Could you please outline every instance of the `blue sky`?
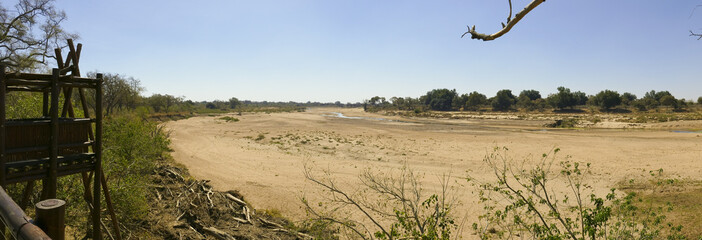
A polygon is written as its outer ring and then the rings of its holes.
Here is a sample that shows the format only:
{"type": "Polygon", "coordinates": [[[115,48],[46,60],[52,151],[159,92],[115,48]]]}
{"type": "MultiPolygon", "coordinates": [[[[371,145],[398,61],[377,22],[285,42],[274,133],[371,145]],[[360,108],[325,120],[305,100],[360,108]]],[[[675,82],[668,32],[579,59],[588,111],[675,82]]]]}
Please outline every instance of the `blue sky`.
{"type": "MultiPolygon", "coordinates": [[[[515,94],[525,89],[537,89],[545,95],[562,86],[592,94],[604,89],[632,92],[638,96],[649,90],[668,90],[679,98],[695,99],[702,94],[702,41],[689,36],[689,30],[702,31],[702,7],[693,12],[702,0],[655,1],[651,0],[580,0],[553,0],[545,2],[502,38],[489,42],[459,38],[468,24],[476,25],[479,32],[491,33],[498,30],[508,11],[507,0],[421,1],[362,0],[350,1],[313,0],[201,1],[106,1],[66,0],[55,3],[68,14],[65,29],[80,34],[84,48],[81,58],[81,71],[98,71],[124,74],[141,80],[148,96],[153,93],[172,94],[194,100],[225,100],[231,97],[253,100],[282,101],[358,102],[373,96],[419,96],[434,88],[450,88],[462,93],[477,91],[492,97],[499,89],[511,89],[515,94]]],[[[528,0],[514,0],[515,12],[527,4],[528,0]]]]}

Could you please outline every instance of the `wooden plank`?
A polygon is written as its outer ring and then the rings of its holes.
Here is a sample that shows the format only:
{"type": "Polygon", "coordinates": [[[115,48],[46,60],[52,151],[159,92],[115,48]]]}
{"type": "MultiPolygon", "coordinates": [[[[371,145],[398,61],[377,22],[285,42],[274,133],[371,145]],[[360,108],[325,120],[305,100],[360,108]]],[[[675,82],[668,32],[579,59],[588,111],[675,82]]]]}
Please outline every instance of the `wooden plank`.
{"type": "Polygon", "coordinates": [[[51,83],[50,81],[40,80],[31,80],[15,78],[10,78],[6,80],[6,85],[9,86],[33,86],[48,87],[52,84],[51,83]]]}
{"type": "MultiPolygon", "coordinates": [[[[50,146],[35,146],[35,147],[13,148],[6,149],[5,152],[7,154],[21,153],[26,152],[45,151],[50,150],[50,146]]],[[[75,143],[58,144],[58,149],[70,148],[86,146],[91,146],[95,143],[92,141],[85,141],[87,142],[75,143]]]]}
{"type": "MultiPolygon", "coordinates": [[[[34,118],[30,119],[22,119],[18,120],[14,119],[10,119],[9,121],[6,121],[6,126],[16,126],[39,125],[45,125],[51,123],[51,119],[41,118],[34,118]]],[[[59,124],[75,124],[87,122],[95,122],[95,120],[90,118],[59,118],[59,124]]]]}
{"type": "MultiPolygon", "coordinates": [[[[51,158],[43,158],[39,159],[32,159],[19,161],[11,162],[5,164],[8,169],[18,169],[26,167],[37,166],[45,164],[49,162],[51,158]]],[[[85,160],[89,160],[95,158],[96,154],[94,153],[83,153],[81,154],[77,154],[58,157],[57,162],[59,164],[63,164],[63,163],[80,161],[85,160]]]]}
{"type": "Polygon", "coordinates": [[[46,74],[26,73],[22,73],[15,72],[11,73],[6,73],[6,78],[18,79],[33,80],[44,80],[49,81],[52,79],[52,75],[46,74]]]}

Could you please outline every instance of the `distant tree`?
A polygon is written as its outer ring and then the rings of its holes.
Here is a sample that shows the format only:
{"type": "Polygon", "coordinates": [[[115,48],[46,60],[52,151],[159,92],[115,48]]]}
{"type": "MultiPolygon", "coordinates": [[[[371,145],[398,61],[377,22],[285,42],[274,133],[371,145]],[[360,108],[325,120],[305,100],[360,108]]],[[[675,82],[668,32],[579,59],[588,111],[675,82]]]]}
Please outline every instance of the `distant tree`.
{"type": "MultiPolygon", "coordinates": [[[[134,78],[112,73],[103,73],[103,108],[105,112],[105,115],[111,115],[115,110],[124,109],[135,109],[137,105],[141,100],[140,94],[144,90],[139,80],[134,78]]],[[[87,94],[86,97],[88,105],[93,109],[95,105],[94,94],[87,94]]],[[[89,72],[86,76],[95,78],[96,73],[94,72],[89,72]]],[[[74,94],[78,94],[76,91],[74,94]]]]}
{"type": "Polygon", "coordinates": [[[698,104],[702,104],[702,96],[698,98],[697,101],[698,104]]]}
{"type": "Polygon", "coordinates": [[[514,103],[516,102],[516,97],[512,94],[511,90],[505,89],[497,92],[492,102],[492,106],[494,110],[498,110],[502,111],[505,110],[509,110],[514,103]]]}
{"type": "Polygon", "coordinates": [[[469,95],[467,94],[461,94],[461,95],[454,98],[452,104],[452,109],[454,110],[458,110],[462,108],[465,109],[465,105],[468,100],[469,95]]]}
{"type": "Polygon", "coordinates": [[[385,97],[375,96],[369,100],[369,104],[371,104],[373,106],[380,105],[384,105],[388,104],[385,97]]]}
{"type": "Polygon", "coordinates": [[[234,109],[241,105],[240,101],[235,97],[233,97],[228,100],[229,106],[229,108],[234,109]]]}
{"type": "Polygon", "coordinates": [[[573,95],[575,99],[575,105],[586,105],[586,102],[587,104],[589,98],[588,97],[584,92],[576,91],[578,92],[573,92],[573,95]]]}
{"type": "Polygon", "coordinates": [[[526,98],[533,101],[534,100],[540,99],[542,97],[539,91],[535,90],[524,90],[519,94],[519,98],[525,97],[526,98]]]}
{"type": "Polygon", "coordinates": [[[18,71],[22,71],[35,69],[39,65],[43,65],[48,63],[47,59],[54,58],[52,49],[61,47],[66,38],[77,38],[77,35],[66,33],[61,26],[66,17],[64,12],[55,8],[53,4],[53,0],[18,0],[14,7],[9,9],[2,5],[7,1],[0,2],[0,63],[4,63],[11,69],[18,71]]]}
{"type": "Polygon", "coordinates": [[[637,99],[637,96],[633,94],[628,92],[625,92],[621,94],[621,101],[623,105],[629,106],[631,103],[637,99]]]}
{"type": "Polygon", "coordinates": [[[655,108],[660,104],[653,98],[649,98],[646,97],[635,100],[632,104],[632,105],[640,111],[646,111],[647,109],[651,109],[655,108]]]}
{"type": "Polygon", "coordinates": [[[572,108],[577,105],[580,99],[576,99],[576,96],[568,88],[562,87],[557,87],[558,93],[549,95],[547,99],[548,104],[557,109],[572,108]]]}
{"type": "Polygon", "coordinates": [[[487,104],[487,97],[484,95],[475,91],[471,93],[470,93],[464,106],[464,109],[469,110],[473,110],[473,111],[477,110],[483,105],[487,104]]]}
{"type": "Polygon", "coordinates": [[[659,101],[661,105],[665,106],[669,106],[674,108],[677,109],[679,108],[679,102],[676,98],[671,95],[665,95],[659,101]]]}
{"type": "Polygon", "coordinates": [[[664,96],[672,96],[672,94],[671,93],[667,91],[663,91],[657,92],[655,90],[651,90],[650,92],[645,93],[644,98],[647,98],[652,99],[659,103],[664,96]]]}
{"type": "Polygon", "coordinates": [[[167,94],[153,94],[152,96],[147,99],[147,103],[157,112],[165,112],[167,113],[171,111],[173,107],[177,105],[183,101],[183,97],[177,97],[167,94]]]}
{"type": "Polygon", "coordinates": [[[447,111],[452,109],[453,99],[457,97],[457,93],[455,89],[454,90],[444,89],[435,89],[430,91],[424,96],[423,95],[424,104],[428,106],[433,110],[443,111],[447,111]]]}
{"type": "Polygon", "coordinates": [[[617,106],[622,103],[622,99],[618,92],[609,90],[605,90],[598,93],[598,94],[591,98],[591,101],[593,105],[598,106],[603,109],[609,109],[613,107],[617,106]]]}
{"type": "Polygon", "coordinates": [[[532,111],[540,108],[538,103],[543,101],[537,101],[541,100],[541,96],[538,90],[523,90],[519,95],[517,99],[517,107],[531,111],[532,111]]]}
{"type": "Polygon", "coordinates": [[[406,102],[405,104],[405,99],[401,97],[391,97],[390,100],[391,105],[396,109],[401,110],[406,110],[405,108],[406,102]]]}

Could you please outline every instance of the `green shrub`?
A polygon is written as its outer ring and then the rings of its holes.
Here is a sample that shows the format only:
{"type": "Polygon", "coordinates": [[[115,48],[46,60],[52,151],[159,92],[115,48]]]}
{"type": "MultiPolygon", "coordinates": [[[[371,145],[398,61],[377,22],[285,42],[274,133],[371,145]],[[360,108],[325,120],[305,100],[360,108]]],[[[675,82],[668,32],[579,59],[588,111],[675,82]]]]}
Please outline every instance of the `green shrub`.
{"type": "Polygon", "coordinates": [[[548,127],[559,128],[574,128],[579,122],[579,120],[574,118],[564,118],[566,119],[561,119],[557,120],[553,123],[545,125],[548,127]]]}
{"type": "Polygon", "coordinates": [[[239,120],[240,119],[228,116],[223,116],[225,117],[221,117],[217,119],[223,120],[227,122],[238,122],[239,120]]]}
{"type": "Polygon", "coordinates": [[[600,92],[596,95],[590,99],[593,105],[598,106],[603,109],[609,109],[618,105],[622,103],[622,99],[618,92],[609,90],[605,90],[600,92]]]}
{"type": "Polygon", "coordinates": [[[121,223],[128,227],[134,226],[144,219],[148,213],[147,193],[149,181],[148,177],[153,170],[155,160],[163,157],[164,152],[168,151],[170,141],[163,127],[154,122],[147,121],[133,115],[123,115],[105,120],[104,126],[103,167],[109,188],[113,196],[113,201],[121,223]]]}
{"type": "Polygon", "coordinates": [[[511,107],[516,101],[516,97],[512,94],[511,90],[505,89],[497,92],[495,97],[493,98],[492,102],[492,106],[494,110],[504,111],[505,110],[509,110],[511,107]]]}
{"type": "Polygon", "coordinates": [[[557,163],[561,170],[551,171],[556,161],[557,148],[538,159],[515,161],[507,155],[508,148],[495,148],[491,154],[486,155],[484,160],[493,171],[496,179],[475,183],[481,202],[484,206],[485,213],[479,217],[479,221],[473,224],[473,228],[481,239],[512,239],[516,238],[527,239],[660,239],[666,237],[670,239],[682,239],[681,227],[665,221],[665,214],[669,209],[637,206],[639,199],[635,193],[630,193],[620,198],[614,188],[604,196],[597,196],[593,187],[586,181],[591,174],[590,165],[572,161],[566,159],[557,163]],[[565,186],[566,191],[559,191],[555,186],[565,186]]]}

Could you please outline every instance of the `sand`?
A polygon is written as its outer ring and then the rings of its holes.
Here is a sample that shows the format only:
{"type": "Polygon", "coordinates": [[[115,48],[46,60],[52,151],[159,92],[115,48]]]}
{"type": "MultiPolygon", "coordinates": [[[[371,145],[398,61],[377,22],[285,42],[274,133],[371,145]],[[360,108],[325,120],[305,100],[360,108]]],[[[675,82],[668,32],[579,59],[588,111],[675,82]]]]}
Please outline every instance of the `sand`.
{"type": "MultiPolygon", "coordinates": [[[[399,169],[406,163],[413,169],[424,174],[425,192],[439,191],[439,176],[450,173],[459,185],[457,192],[459,202],[455,212],[470,225],[482,210],[475,202],[474,188],[467,185],[463,179],[468,174],[477,178],[490,179],[491,173],[482,160],[496,145],[510,148],[509,154],[517,158],[540,155],[558,147],[562,158],[570,156],[570,160],[591,163],[593,171],[592,183],[598,192],[605,192],[619,182],[640,176],[650,170],[664,169],[665,173],[678,178],[702,179],[702,133],[672,131],[702,129],[702,121],[673,122],[640,126],[636,129],[626,128],[627,124],[615,123],[598,123],[601,128],[571,129],[550,129],[543,127],[547,120],[520,120],[514,117],[500,117],[492,119],[421,119],[365,113],[362,109],[314,108],[301,113],[283,113],[229,114],[240,122],[226,122],[210,115],[165,123],[171,133],[173,156],[177,162],[184,164],[196,178],[212,180],[212,185],[218,190],[238,189],[257,209],[276,209],[296,221],[306,217],[299,198],[319,199],[320,188],[307,181],[302,173],[306,162],[319,169],[328,169],[339,182],[350,188],[358,184],[358,173],[365,168],[382,170],[399,169]],[[342,113],[349,118],[339,118],[335,112],[342,113]]],[[[471,234],[469,230],[464,230],[464,237],[471,234]]]]}

